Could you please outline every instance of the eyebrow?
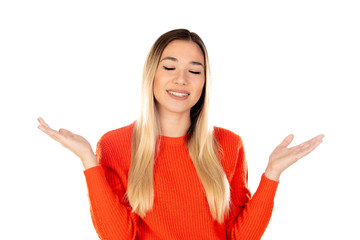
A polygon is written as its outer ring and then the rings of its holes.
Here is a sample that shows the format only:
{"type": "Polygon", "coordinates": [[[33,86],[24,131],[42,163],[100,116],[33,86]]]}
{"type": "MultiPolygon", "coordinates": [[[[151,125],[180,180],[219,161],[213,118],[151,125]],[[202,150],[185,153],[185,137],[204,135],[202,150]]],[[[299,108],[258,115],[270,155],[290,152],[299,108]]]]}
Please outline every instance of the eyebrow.
{"type": "MultiPolygon", "coordinates": [[[[168,57],[163,58],[160,62],[164,61],[165,60],[169,60],[173,61],[178,62],[178,59],[177,58],[168,56],[168,57]]],[[[190,64],[197,65],[204,67],[205,66],[201,63],[196,61],[191,61],[190,64]]]]}

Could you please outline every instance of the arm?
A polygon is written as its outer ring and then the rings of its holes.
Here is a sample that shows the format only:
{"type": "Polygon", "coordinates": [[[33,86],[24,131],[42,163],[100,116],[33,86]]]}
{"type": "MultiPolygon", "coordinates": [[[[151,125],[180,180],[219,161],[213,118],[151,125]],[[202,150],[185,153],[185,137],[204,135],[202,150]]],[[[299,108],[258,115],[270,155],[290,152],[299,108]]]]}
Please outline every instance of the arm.
{"type": "Polygon", "coordinates": [[[39,118],[39,129],[71,151],[79,157],[85,169],[84,173],[86,178],[89,193],[89,197],[91,208],[91,214],[94,226],[100,238],[104,240],[135,239],[136,229],[136,225],[138,218],[136,214],[131,213],[131,209],[123,199],[125,191],[116,173],[102,163],[107,163],[108,156],[106,147],[100,139],[97,149],[97,156],[99,164],[89,142],[84,138],[69,131],[64,129],[57,131],[49,127],[43,119],[39,118]]]}
{"type": "Polygon", "coordinates": [[[267,178],[263,174],[257,190],[252,198],[247,185],[248,179],[248,170],[243,147],[240,148],[235,174],[231,182],[231,203],[232,201],[230,216],[226,219],[227,239],[233,239],[256,240],[261,238],[265,231],[270,220],[274,204],[274,199],[278,183],[267,178]]]}
{"type": "Polygon", "coordinates": [[[122,202],[117,194],[114,193],[107,180],[106,176],[112,175],[111,170],[99,166],[89,169],[84,172],[88,187],[89,198],[91,215],[94,226],[98,234],[100,239],[106,240],[135,239],[136,233],[136,225],[139,217],[136,214],[131,212],[131,208],[122,202]]]}
{"type": "Polygon", "coordinates": [[[94,226],[100,238],[105,240],[126,239],[135,239],[136,233],[138,217],[135,213],[132,213],[131,209],[124,197],[125,193],[125,189],[117,173],[105,164],[109,162],[108,148],[102,139],[98,143],[97,148],[97,152],[96,154],[99,162],[99,166],[88,169],[84,171],[87,183],[89,195],[89,199],[91,208],[91,214],[94,226]]]}
{"type": "Polygon", "coordinates": [[[239,239],[256,240],[261,238],[270,220],[274,203],[274,199],[279,179],[282,172],[297,161],[311,152],[322,142],[323,134],[317,136],[297,146],[288,148],[294,137],[292,134],[283,140],[281,144],[277,146],[270,156],[268,165],[265,172],[262,176],[259,186],[252,199],[250,199],[250,193],[247,187],[247,168],[243,146],[240,148],[238,160],[232,184],[232,200],[234,209],[226,223],[227,229],[227,235],[228,239],[239,239]]]}

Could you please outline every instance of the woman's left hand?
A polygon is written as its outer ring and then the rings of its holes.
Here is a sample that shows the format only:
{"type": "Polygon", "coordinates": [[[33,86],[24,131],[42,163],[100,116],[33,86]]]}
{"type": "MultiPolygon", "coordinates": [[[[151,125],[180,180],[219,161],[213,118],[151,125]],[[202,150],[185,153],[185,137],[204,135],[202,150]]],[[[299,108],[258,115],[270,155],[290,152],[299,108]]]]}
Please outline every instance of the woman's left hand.
{"type": "Polygon", "coordinates": [[[269,158],[269,162],[265,172],[266,177],[272,180],[278,181],[282,172],[297,161],[311,152],[321,143],[324,136],[325,135],[321,134],[309,140],[298,145],[293,147],[287,148],[295,137],[291,134],[285,138],[280,145],[277,146],[272,153],[269,158]]]}

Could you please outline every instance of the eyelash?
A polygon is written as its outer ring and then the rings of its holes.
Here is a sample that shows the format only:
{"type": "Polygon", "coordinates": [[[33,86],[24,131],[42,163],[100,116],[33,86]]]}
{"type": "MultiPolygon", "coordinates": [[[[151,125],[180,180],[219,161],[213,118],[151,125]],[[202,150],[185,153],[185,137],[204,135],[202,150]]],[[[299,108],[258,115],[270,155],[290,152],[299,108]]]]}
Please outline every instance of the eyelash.
{"type": "Polygon", "coordinates": [[[170,68],[163,66],[165,70],[175,70],[175,68],[170,68]]]}
{"type": "MultiPolygon", "coordinates": [[[[175,68],[170,68],[163,66],[164,69],[168,71],[175,70],[175,68]]],[[[188,71],[191,73],[199,75],[201,72],[193,71],[188,71]]]]}

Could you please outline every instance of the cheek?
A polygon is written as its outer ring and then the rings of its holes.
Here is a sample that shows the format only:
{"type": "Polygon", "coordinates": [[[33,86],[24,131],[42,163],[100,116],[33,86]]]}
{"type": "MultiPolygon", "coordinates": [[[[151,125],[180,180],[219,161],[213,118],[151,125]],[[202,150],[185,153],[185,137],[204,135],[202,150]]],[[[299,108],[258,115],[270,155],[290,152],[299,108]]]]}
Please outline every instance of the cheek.
{"type": "Polygon", "coordinates": [[[205,87],[205,80],[203,79],[201,80],[199,80],[196,85],[196,90],[197,88],[196,92],[199,99],[201,95],[204,87],[205,87]]]}
{"type": "Polygon", "coordinates": [[[158,73],[156,73],[154,77],[153,88],[153,93],[155,98],[157,98],[158,93],[159,95],[161,84],[161,80],[160,82],[161,76],[160,78],[158,73]]]}
{"type": "Polygon", "coordinates": [[[154,79],[153,88],[153,94],[155,99],[157,100],[159,96],[159,85],[157,79],[157,78],[154,79]]]}
{"type": "Polygon", "coordinates": [[[153,95],[155,99],[156,102],[160,102],[164,101],[164,99],[166,95],[167,94],[165,90],[166,82],[164,76],[161,75],[163,74],[155,74],[153,85],[153,95]]]}

